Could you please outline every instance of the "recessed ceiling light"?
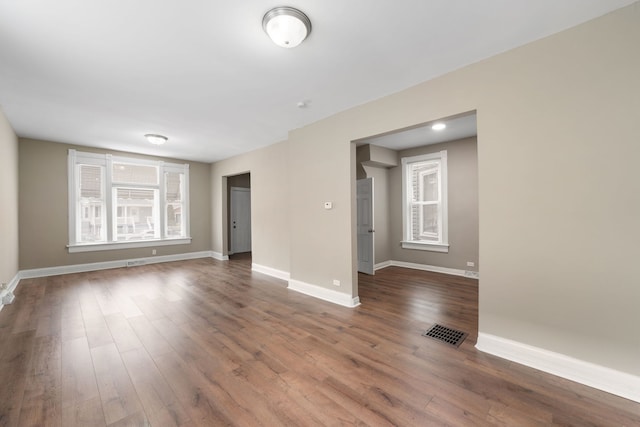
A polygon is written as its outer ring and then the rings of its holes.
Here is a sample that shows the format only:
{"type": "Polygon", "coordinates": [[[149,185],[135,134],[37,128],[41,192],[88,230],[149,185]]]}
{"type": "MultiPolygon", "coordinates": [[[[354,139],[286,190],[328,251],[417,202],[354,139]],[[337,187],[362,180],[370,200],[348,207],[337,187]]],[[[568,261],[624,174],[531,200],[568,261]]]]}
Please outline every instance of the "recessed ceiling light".
{"type": "Polygon", "coordinates": [[[151,143],[157,145],[161,145],[167,142],[168,138],[165,136],[157,134],[144,134],[145,138],[151,143]]]}
{"type": "Polygon", "coordinates": [[[308,17],[304,13],[297,9],[290,7],[282,6],[271,9],[264,15],[262,24],[264,30],[276,45],[286,48],[292,48],[297,46],[308,37],[311,31],[311,23],[308,17]]]}
{"type": "Polygon", "coordinates": [[[446,124],[444,123],[436,123],[431,126],[432,130],[438,131],[443,130],[446,128],[446,124]]]}

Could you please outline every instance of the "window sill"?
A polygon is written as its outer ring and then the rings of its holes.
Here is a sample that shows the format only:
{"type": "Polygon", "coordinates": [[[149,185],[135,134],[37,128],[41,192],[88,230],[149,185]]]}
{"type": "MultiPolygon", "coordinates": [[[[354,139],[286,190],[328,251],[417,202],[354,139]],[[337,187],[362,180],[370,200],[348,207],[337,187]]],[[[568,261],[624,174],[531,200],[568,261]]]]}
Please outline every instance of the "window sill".
{"type": "Polygon", "coordinates": [[[150,240],[126,242],[94,243],[67,245],[68,251],[70,253],[100,251],[151,247],[174,245],[191,244],[191,237],[186,238],[182,238],[158,240],[150,240]]]}
{"type": "Polygon", "coordinates": [[[402,241],[401,245],[403,249],[409,249],[429,251],[436,252],[445,253],[449,253],[449,244],[431,243],[426,243],[411,241],[402,241]]]}

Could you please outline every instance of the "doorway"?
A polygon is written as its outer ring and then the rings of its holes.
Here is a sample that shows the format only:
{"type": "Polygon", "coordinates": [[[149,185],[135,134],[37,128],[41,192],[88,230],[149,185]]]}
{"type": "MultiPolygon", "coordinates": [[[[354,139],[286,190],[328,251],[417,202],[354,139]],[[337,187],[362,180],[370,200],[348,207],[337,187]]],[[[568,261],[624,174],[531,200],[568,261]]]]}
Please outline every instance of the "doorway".
{"type": "MultiPolygon", "coordinates": [[[[352,141],[355,146],[355,155],[352,154],[352,174],[355,178],[353,232],[357,245],[355,256],[357,264],[353,266],[360,273],[368,273],[366,266],[366,231],[362,196],[365,178],[373,178],[375,199],[372,218],[375,222],[375,234],[373,258],[374,270],[392,266],[444,273],[478,279],[479,275],[478,162],[477,116],[474,110],[454,116],[352,141]],[[423,217],[420,209],[415,212],[406,208],[402,200],[406,190],[405,183],[409,179],[402,166],[402,159],[426,155],[445,150],[448,154],[448,213],[446,219],[448,235],[444,242],[447,247],[446,251],[423,250],[402,247],[400,243],[413,236],[408,230],[420,229],[423,217]],[[433,129],[436,122],[446,126],[433,129]]],[[[407,197],[423,197],[419,191],[407,197]]],[[[431,204],[432,200],[427,200],[424,205],[431,204]]]]}
{"type": "Polygon", "coordinates": [[[374,253],[374,220],[373,197],[373,177],[357,180],[357,230],[358,272],[373,275],[374,271],[375,258],[374,253]]]}
{"type": "Polygon", "coordinates": [[[228,251],[229,255],[237,256],[239,254],[250,255],[252,246],[251,237],[251,196],[250,173],[227,177],[228,205],[228,251]]]}
{"type": "Polygon", "coordinates": [[[230,200],[230,218],[231,234],[230,242],[231,246],[230,253],[235,254],[249,252],[251,251],[251,190],[247,188],[232,187],[230,200]]]}

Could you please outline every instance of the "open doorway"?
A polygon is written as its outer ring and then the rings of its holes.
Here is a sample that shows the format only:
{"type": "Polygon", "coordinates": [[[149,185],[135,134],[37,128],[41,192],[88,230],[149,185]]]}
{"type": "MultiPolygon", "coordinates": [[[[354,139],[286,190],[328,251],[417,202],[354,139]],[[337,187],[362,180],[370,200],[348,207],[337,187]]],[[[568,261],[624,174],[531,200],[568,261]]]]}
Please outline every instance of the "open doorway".
{"type": "Polygon", "coordinates": [[[357,220],[358,272],[373,275],[375,270],[375,245],[374,212],[374,197],[373,193],[374,189],[374,177],[368,177],[357,180],[357,220]]]}
{"type": "Polygon", "coordinates": [[[227,177],[227,197],[228,203],[227,207],[228,227],[228,252],[230,260],[237,259],[246,259],[251,257],[251,182],[250,172],[238,175],[227,177]]]}
{"type": "MultiPolygon", "coordinates": [[[[412,280],[420,280],[420,271],[450,274],[449,280],[458,281],[454,276],[465,277],[460,281],[478,289],[480,283],[473,280],[479,278],[478,147],[476,113],[470,112],[355,141],[355,185],[357,205],[355,223],[357,227],[359,288],[374,282],[364,274],[361,261],[366,261],[365,245],[360,238],[366,231],[358,197],[365,180],[373,182],[373,211],[370,217],[375,220],[374,259],[374,271],[387,275],[396,270],[378,271],[387,267],[400,267],[412,269],[412,280]],[[432,128],[435,123],[445,123],[444,129],[432,128]]],[[[428,280],[423,291],[428,292],[428,280]]]]}

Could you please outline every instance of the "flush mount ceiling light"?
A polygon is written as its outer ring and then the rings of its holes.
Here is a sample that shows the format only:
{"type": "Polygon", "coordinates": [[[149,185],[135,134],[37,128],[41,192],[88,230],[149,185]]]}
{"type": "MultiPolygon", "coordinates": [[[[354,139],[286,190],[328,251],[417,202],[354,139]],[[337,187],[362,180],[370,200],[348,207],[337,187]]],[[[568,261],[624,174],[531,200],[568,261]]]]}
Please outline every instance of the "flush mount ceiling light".
{"type": "Polygon", "coordinates": [[[282,6],[271,9],[264,15],[262,24],[264,30],[276,45],[286,48],[292,48],[297,46],[308,37],[311,31],[311,23],[308,17],[304,13],[297,9],[290,7],[282,6]]]}
{"type": "Polygon", "coordinates": [[[161,145],[167,142],[168,138],[165,136],[157,134],[144,134],[145,138],[151,143],[157,145],[161,145]]]}
{"type": "Polygon", "coordinates": [[[444,123],[436,123],[431,126],[432,130],[438,131],[443,130],[446,128],[446,124],[444,123]]]}

